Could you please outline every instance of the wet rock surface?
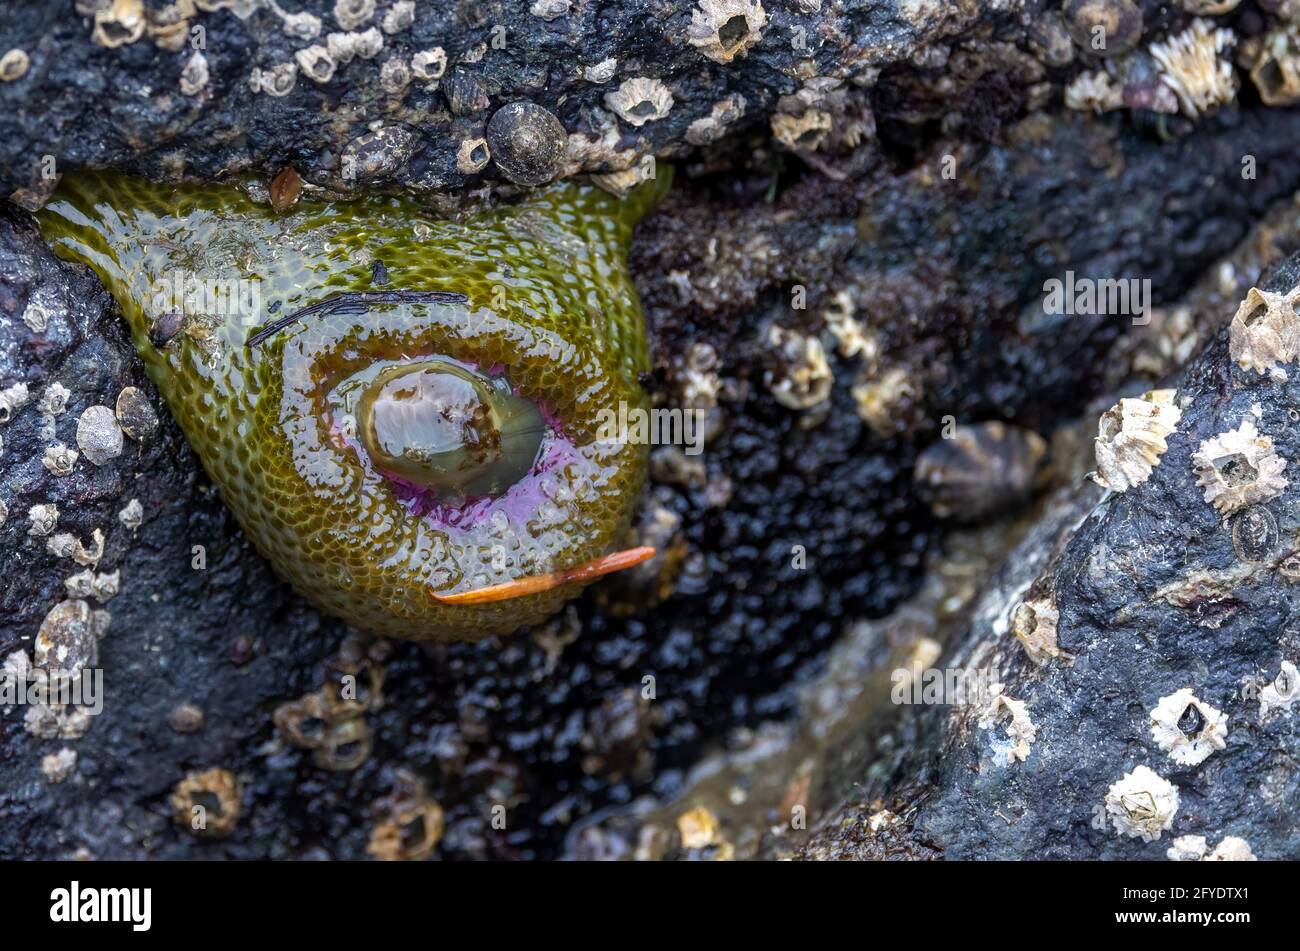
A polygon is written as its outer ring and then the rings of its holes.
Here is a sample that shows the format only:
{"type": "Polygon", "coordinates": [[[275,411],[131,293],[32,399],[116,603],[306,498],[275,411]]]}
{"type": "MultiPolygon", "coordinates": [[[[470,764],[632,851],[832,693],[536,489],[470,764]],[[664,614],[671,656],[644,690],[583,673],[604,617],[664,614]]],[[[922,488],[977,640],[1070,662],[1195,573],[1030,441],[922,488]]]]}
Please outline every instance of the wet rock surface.
{"type": "MultiPolygon", "coordinates": [[[[1003,719],[981,719],[987,706],[931,707],[906,713],[885,745],[896,752],[875,764],[863,794],[856,794],[801,851],[804,858],[885,858],[898,849],[931,852],[947,858],[1163,859],[1177,837],[1243,838],[1260,859],[1289,858],[1300,852],[1293,815],[1297,791],[1293,665],[1300,648],[1294,563],[1297,540],[1293,483],[1225,516],[1209,503],[1193,457],[1207,443],[1249,421],[1272,442],[1269,451],[1289,461],[1300,449],[1295,423],[1300,407],[1296,381],[1240,370],[1229,359],[1225,330],[1177,381],[1182,419],[1149,480],[1122,493],[1103,493],[1094,486],[1060,496],[973,609],[971,623],[948,647],[936,667],[994,670],[1006,696],[1021,702],[1035,729],[1024,758],[1006,761],[1003,719]],[[1015,636],[1015,610],[1025,602],[1051,605],[1056,614],[1054,636],[1062,655],[1036,664],[1015,636]],[[874,830],[883,809],[892,814],[887,836],[874,830]],[[1164,783],[1176,786],[1175,807],[1167,810],[1164,783]]],[[[1287,294],[1300,283],[1300,258],[1291,257],[1263,288],[1287,294]]]]}

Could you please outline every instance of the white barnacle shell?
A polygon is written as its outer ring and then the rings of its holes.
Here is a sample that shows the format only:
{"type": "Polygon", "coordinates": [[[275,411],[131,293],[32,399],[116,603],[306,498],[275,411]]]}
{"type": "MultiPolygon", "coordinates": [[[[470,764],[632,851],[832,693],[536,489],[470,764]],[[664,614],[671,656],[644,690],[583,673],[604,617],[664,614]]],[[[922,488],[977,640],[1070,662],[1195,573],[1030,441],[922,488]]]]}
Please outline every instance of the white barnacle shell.
{"type": "Polygon", "coordinates": [[[56,443],[46,448],[42,461],[43,466],[54,475],[63,476],[71,473],[79,456],[77,451],[71,449],[62,443],[56,443]]]}
{"type": "Polygon", "coordinates": [[[584,78],[588,81],[597,84],[602,84],[612,79],[616,72],[618,63],[616,58],[611,57],[603,60],[593,65],[585,67],[583,71],[584,78]]]}
{"type": "Polygon", "coordinates": [[[399,95],[409,86],[411,79],[411,70],[405,60],[399,57],[392,56],[381,65],[380,80],[380,85],[386,92],[392,95],[399,95]]]}
{"type": "Polygon", "coordinates": [[[1274,452],[1272,437],[1258,434],[1253,419],[1247,418],[1237,429],[1227,431],[1201,443],[1192,460],[1200,484],[1204,489],[1204,499],[1225,516],[1247,505],[1267,501],[1280,495],[1289,482],[1281,475],[1288,461],[1274,452]]]}
{"type": "Polygon", "coordinates": [[[182,93],[190,96],[195,95],[207,85],[209,78],[209,69],[206,57],[202,51],[196,50],[187,61],[180,74],[179,85],[182,93]]]}
{"type": "Polygon", "coordinates": [[[1192,766],[1201,763],[1215,751],[1225,748],[1228,730],[1226,716],[1220,711],[1197,698],[1190,688],[1183,688],[1160,699],[1155,708],[1150,711],[1150,727],[1153,739],[1177,764],[1192,766]]]}
{"type": "Polygon", "coordinates": [[[111,4],[95,12],[92,40],[99,45],[109,48],[115,48],[138,41],[144,33],[146,26],[145,13],[142,0],[114,0],[111,4]]]}
{"type": "Polygon", "coordinates": [[[336,63],[330,54],[326,45],[316,44],[296,51],[294,56],[303,74],[318,83],[327,83],[332,77],[336,68],[336,63]]]}
{"type": "Polygon", "coordinates": [[[1092,477],[1099,485],[1121,492],[1146,481],[1168,447],[1165,438],[1174,432],[1181,417],[1181,411],[1174,402],[1176,389],[1163,389],[1146,392],[1141,398],[1124,398],[1101,416],[1094,448],[1097,470],[1092,477]]]}
{"type": "Polygon", "coordinates": [[[1204,861],[1208,852],[1208,844],[1205,836],[1185,835],[1174,839],[1170,847],[1166,852],[1166,857],[1172,861],[1204,861]]]}
{"type": "Polygon", "coordinates": [[[744,96],[735,94],[713,104],[709,115],[696,120],[687,128],[685,135],[688,142],[695,145],[706,145],[722,137],[730,126],[744,115],[747,104],[744,96]]]}
{"type": "Polygon", "coordinates": [[[1248,842],[1239,837],[1227,836],[1203,860],[1208,861],[1258,861],[1248,842]]]}
{"type": "Polygon", "coordinates": [[[447,57],[445,51],[441,46],[415,53],[411,60],[411,71],[419,79],[426,81],[435,81],[440,79],[445,73],[447,65],[447,57]]]}
{"type": "Polygon", "coordinates": [[[366,30],[356,34],[355,45],[356,55],[363,59],[371,59],[382,50],[384,43],[383,35],[378,28],[372,26],[366,30]]]}
{"type": "Polygon", "coordinates": [[[1175,93],[1185,115],[1191,118],[1234,100],[1237,88],[1236,74],[1231,60],[1218,55],[1236,43],[1236,35],[1227,28],[1215,28],[1212,22],[1196,18],[1188,28],[1164,41],[1151,44],[1150,52],[1161,68],[1161,81],[1175,93]]]}
{"type": "Polygon", "coordinates": [[[23,76],[28,69],[30,60],[27,52],[19,48],[12,48],[0,57],[0,82],[8,82],[15,81],[23,76]]]}
{"type": "Polygon", "coordinates": [[[981,729],[992,729],[1005,724],[1005,739],[995,739],[993,744],[995,762],[1000,766],[1006,766],[1013,762],[1027,760],[1038,729],[1029,716],[1026,702],[1007,697],[999,693],[980,714],[978,724],[981,729]]]}
{"type": "Polygon", "coordinates": [[[373,18],[375,10],[374,0],[336,0],[333,9],[335,19],[343,30],[353,30],[369,21],[373,18]]]}
{"type": "Polygon", "coordinates": [[[699,49],[707,57],[718,63],[728,63],[738,56],[744,57],[748,49],[760,40],[767,17],[760,0],[700,0],[692,14],[692,21],[687,31],[688,42],[699,49]]]}
{"type": "Polygon", "coordinates": [[[1158,839],[1163,831],[1169,829],[1179,806],[1179,789],[1144,765],[1139,765],[1109,787],[1105,800],[1105,807],[1116,831],[1120,836],[1141,837],[1145,843],[1158,839]]]}
{"type": "Polygon", "coordinates": [[[1252,287],[1238,309],[1230,325],[1230,355],[1242,369],[1265,373],[1280,364],[1290,362],[1300,355],[1300,319],[1293,309],[1294,298],[1290,295],[1265,291],[1252,287]]]}
{"type": "Polygon", "coordinates": [[[1051,597],[1022,602],[1017,606],[1012,615],[1012,632],[1024,648],[1031,661],[1038,666],[1052,660],[1060,660],[1072,664],[1074,656],[1061,649],[1058,642],[1057,628],[1060,616],[1051,597]]]}
{"type": "Polygon", "coordinates": [[[0,391],[0,423],[8,422],[14,412],[26,404],[29,398],[29,389],[26,383],[18,382],[0,391]]]}
{"type": "Polygon", "coordinates": [[[310,12],[299,12],[291,14],[282,14],[282,30],[286,35],[296,39],[305,40],[315,39],[320,34],[321,22],[319,18],[310,12]]]}
{"type": "Polygon", "coordinates": [[[650,121],[661,119],[669,113],[674,103],[673,95],[666,85],[657,79],[646,77],[637,77],[626,80],[615,90],[606,94],[604,100],[607,106],[629,124],[638,127],[650,121]]]}
{"type": "Polygon", "coordinates": [[[409,28],[413,24],[415,7],[413,0],[398,0],[390,8],[385,15],[381,23],[382,31],[389,34],[394,34],[409,28]]]}
{"type": "Polygon", "coordinates": [[[1289,661],[1282,661],[1278,676],[1259,692],[1259,718],[1261,722],[1271,719],[1275,711],[1288,712],[1300,696],[1300,673],[1295,664],[1289,661]]]}
{"type": "Polygon", "coordinates": [[[490,151],[486,142],[482,137],[462,139],[457,154],[457,169],[465,174],[475,174],[482,171],[490,161],[490,151]]]}
{"type": "Polygon", "coordinates": [[[30,507],[28,515],[30,524],[28,531],[29,536],[36,537],[48,535],[56,526],[59,516],[59,510],[55,504],[38,504],[30,507]]]}
{"type": "Polygon", "coordinates": [[[593,182],[604,190],[621,198],[626,197],[632,188],[652,178],[655,173],[655,160],[653,155],[644,155],[639,160],[623,170],[591,176],[593,182]]]}
{"type": "Polygon", "coordinates": [[[298,69],[297,64],[290,62],[277,64],[266,71],[255,67],[250,77],[250,86],[254,92],[262,92],[274,97],[282,97],[288,95],[293,89],[296,84],[298,69]]]}

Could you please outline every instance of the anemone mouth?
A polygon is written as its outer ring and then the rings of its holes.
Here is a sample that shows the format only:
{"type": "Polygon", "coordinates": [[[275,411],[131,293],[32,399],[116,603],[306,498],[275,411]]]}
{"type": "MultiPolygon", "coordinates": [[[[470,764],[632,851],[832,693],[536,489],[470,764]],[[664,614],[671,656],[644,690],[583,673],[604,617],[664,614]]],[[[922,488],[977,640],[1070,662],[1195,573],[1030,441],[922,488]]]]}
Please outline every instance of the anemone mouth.
{"type": "Polygon", "coordinates": [[[514,393],[503,376],[490,377],[446,359],[436,358],[382,368],[362,391],[356,415],[357,438],[376,469],[388,477],[434,494],[441,501],[460,505],[469,499],[500,496],[535,468],[549,428],[535,403],[514,393]]]}

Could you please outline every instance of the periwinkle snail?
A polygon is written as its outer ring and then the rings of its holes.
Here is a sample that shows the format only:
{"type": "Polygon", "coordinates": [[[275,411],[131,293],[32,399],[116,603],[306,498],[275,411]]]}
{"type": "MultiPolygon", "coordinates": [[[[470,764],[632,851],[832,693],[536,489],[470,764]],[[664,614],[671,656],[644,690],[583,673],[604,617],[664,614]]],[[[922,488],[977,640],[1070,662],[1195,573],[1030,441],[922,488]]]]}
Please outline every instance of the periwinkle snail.
{"type": "Polygon", "coordinates": [[[280,215],[231,186],[158,186],[113,173],[78,173],[66,176],[37,220],[56,254],[91,265],[120,304],[148,372],[245,531],[276,570],[319,607],[368,632],[414,639],[472,639],[511,631],[553,613],[589,579],[643,560],[653,549],[619,550],[644,479],[648,447],[599,437],[603,410],[647,405],[638,376],[648,368],[644,321],[624,260],[633,225],[668,187],[666,174],[621,201],[592,187],[564,185],[535,193],[518,205],[458,220],[438,220],[408,198],[372,197],[337,203],[300,202],[280,215]],[[204,307],[180,306],[161,291],[180,288],[189,277],[210,291],[204,307]],[[214,294],[223,282],[253,294],[214,294]],[[251,307],[229,306],[246,295],[251,307]]]}

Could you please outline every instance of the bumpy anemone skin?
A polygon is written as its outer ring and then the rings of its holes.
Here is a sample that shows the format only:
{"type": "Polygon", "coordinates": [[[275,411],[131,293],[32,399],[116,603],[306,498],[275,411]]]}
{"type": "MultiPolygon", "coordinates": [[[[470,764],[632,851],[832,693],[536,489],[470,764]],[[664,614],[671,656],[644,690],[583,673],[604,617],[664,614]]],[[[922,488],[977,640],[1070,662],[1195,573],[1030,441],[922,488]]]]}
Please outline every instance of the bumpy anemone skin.
{"type": "Polygon", "coordinates": [[[644,479],[647,448],[597,439],[601,410],[647,405],[638,377],[648,366],[643,315],[624,262],[632,226],[669,186],[666,174],[621,201],[591,187],[565,185],[538,192],[518,206],[456,220],[437,219],[412,200],[381,196],[333,203],[302,202],[279,215],[233,186],[159,186],[109,172],[67,175],[37,221],[58,255],[91,265],[120,304],[148,372],[246,533],[281,575],[323,610],[376,634],[423,640],[477,639],[541,620],[578,592],[572,586],[492,604],[440,604],[429,592],[455,593],[579,564],[621,544],[644,479]],[[478,500],[468,510],[440,508],[397,492],[350,439],[338,394],[361,373],[425,356],[448,357],[497,375],[541,406],[556,429],[554,442],[533,473],[501,498],[478,500]],[[149,333],[179,275],[257,281],[261,306],[251,313],[229,304],[197,316],[186,306],[185,329],[160,348],[149,333]],[[343,292],[381,290],[455,291],[469,298],[464,304],[390,306],[299,321],[253,349],[245,345],[251,333],[277,318],[343,292]],[[376,286],[376,260],[387,270],[387,283],[376,286]]]}

